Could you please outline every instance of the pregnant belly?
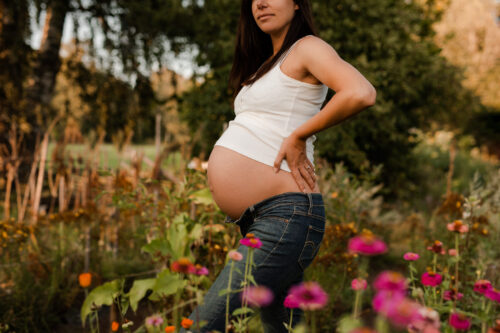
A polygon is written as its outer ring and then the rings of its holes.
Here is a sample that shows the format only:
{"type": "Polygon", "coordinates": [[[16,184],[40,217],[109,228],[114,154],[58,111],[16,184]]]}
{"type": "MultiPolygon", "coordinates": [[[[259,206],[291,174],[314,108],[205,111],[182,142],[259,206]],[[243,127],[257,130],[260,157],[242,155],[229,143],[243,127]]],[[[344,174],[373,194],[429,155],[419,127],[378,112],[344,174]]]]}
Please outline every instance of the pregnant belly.
{"type": "MultiPolygon", "coordinates": [[[[216,203],[223,212],[234,219],[239,218],[246,208],[269,197],[286,192],[301,192],[291,173],[281,169],[277,174],[274,172],[273,167],[252,159],[223,146],[215,145],[209,157],[207,169],[208,184],[213,197],[216,203]]],[[[320,193],[317,181],[313,191],[308,186],[305,192],[313,192],[320,193]]]]}

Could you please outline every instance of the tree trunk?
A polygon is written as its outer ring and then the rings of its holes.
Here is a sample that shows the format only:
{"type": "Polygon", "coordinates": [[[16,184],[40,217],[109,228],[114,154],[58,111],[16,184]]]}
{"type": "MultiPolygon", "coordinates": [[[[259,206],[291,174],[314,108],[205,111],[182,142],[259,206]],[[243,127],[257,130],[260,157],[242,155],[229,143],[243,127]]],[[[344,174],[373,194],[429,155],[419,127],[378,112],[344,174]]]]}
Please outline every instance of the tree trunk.
{"type": "Polygon", "coordinates": [[[53,0],[47,4],[46,16],[44,28],[40,47],[35,64],[32,76],[28,81],[27,98],[27,103],[26,110],[29,115],[30,122],[39,134],[45,130],[53,117],[47,114],[47,107],[52,99],[55,83],[56,76],[59,71],[61,63],[59,55],[64,23],[66,15],[69,9],[69,1],[53,0]]]}

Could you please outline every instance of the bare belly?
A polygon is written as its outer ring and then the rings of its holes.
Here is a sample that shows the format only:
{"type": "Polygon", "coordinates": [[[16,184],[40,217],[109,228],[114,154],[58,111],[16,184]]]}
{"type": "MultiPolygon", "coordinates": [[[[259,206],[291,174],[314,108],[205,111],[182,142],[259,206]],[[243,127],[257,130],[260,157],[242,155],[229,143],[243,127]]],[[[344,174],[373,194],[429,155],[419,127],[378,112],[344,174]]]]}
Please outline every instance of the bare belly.
{"type": "MultiPolygon", "coordinates": [[[[290,172],[281,169],[278,173],[274,172],[273,167],[252,159],[225,147],[216,145],[213,149],[209,157],[207,169],[208,182],[211,193],[216,203],[223,212],[233,219],[237,219],[249,206],[272,196],[286,192],[302,192],[290,172]]],[[[320,193],[317,181],[313,190],[307,186],[305,192],[320,193]]]]}

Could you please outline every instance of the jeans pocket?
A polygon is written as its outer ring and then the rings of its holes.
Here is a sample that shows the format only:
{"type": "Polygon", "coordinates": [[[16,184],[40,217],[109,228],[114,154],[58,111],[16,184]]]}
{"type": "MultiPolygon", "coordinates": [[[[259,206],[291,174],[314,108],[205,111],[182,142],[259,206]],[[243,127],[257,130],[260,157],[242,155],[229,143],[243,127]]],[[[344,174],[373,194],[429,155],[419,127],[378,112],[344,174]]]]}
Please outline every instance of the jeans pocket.
{"type": "Polygon", "coordinates": [[[294,207],[293,203],[287,202],[283,202],[281,203],[277,203],[272,206],[259,211],[257,215],[254,219],[254,223],[262,220],[264,221],[278,221],[288,223],[292,217],[294,212],[294,207]]]}
{"type": "Polygon", "coordinates": [[[317,253],[320,247],[320,245],[324,235],[324,229],[321,229],[312,225],[309,225],[307,232],[306,240],[303,248],[298,260],[300,267],[304,270],[311,264],[317,253]]]}

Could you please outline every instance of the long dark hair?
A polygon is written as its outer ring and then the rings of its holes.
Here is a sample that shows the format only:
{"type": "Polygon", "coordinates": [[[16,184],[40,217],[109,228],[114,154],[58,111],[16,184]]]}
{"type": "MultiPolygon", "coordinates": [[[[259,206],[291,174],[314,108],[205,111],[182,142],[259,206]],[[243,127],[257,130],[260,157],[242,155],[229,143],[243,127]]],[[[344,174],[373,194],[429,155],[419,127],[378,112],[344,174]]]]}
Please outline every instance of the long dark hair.
{"type": "Polygon", "coordinates": [[[254,19],[251,8],[252,0],[241,0],[241,6],[240,17],[237,30],[236,42],[233,63],[229,78],[228,88],[233,91],[233,101],[243,84],[248,85],[256,81],[270,70],[282,55],[296,41],[302,37],[308,35],[317,35],[312,16],[311,4],[309,0],[293,0],[300,7],[296,11],[282,45],[281,48],[273,58],[264,63],[273,53],[273,49],[271,37],[259,28],[254,19]]]}

